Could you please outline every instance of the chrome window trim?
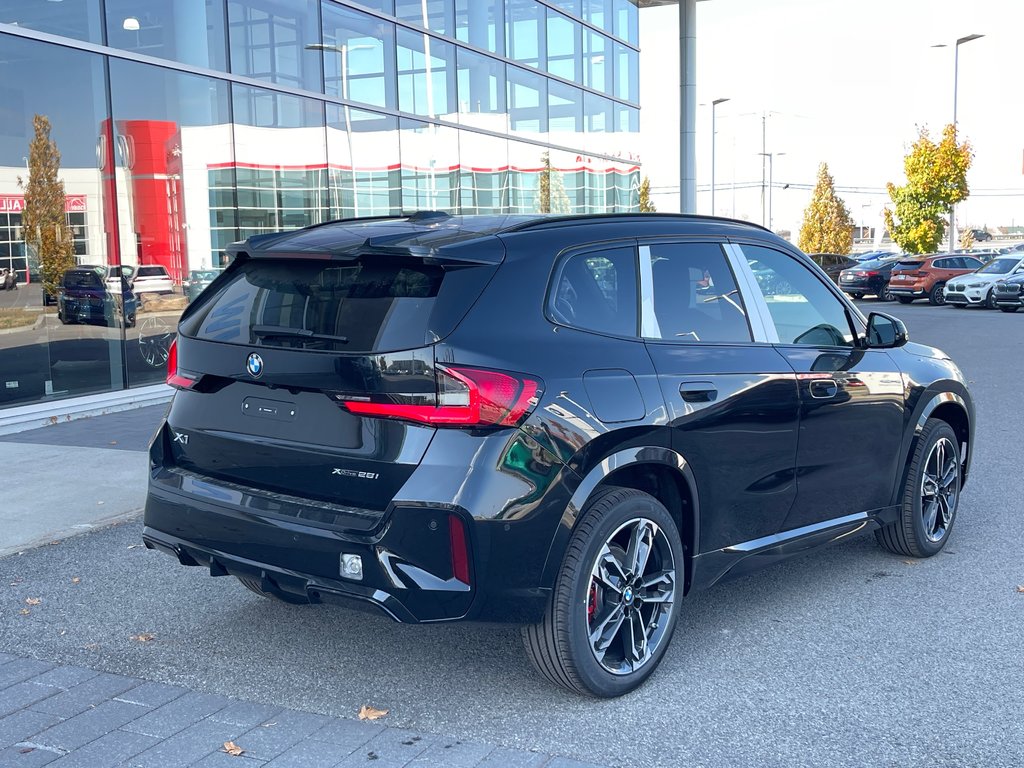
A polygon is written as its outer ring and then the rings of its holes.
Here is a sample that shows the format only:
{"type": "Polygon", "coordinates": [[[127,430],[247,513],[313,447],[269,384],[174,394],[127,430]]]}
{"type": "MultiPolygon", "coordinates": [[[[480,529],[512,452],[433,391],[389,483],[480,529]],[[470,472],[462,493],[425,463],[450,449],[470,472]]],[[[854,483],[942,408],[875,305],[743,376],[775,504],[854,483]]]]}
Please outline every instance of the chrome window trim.
{"type": "Polygon", "coordinates": [[[739,244],[731,243],[723,243],[723,249],[739,284],[738,287],[747,309],[747,316],[755,342],[775,344],[780,343],[777,331],[766,302],[751,268],[739,244]]]}

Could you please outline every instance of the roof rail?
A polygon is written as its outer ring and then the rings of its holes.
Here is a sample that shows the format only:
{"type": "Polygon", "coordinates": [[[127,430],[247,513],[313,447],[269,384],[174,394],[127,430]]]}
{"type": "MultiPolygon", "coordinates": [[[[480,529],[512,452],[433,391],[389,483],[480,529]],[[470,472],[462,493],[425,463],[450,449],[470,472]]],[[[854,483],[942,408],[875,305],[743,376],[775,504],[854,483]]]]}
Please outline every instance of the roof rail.
{"type": "Polygon", "coordinates": [[[511,226],[503,232],[519,231],[570,222],[585,220],[605,220],[643,218],[657,218],[692,221],[692,220],[736,224],[762,230],[768,232],[772,232],[767,227],[748,221],[723,217],[696,214],[622,212],[621,213],[572,214],[551,216],[547,215],[541,215],[536,219],[511,226]]]}

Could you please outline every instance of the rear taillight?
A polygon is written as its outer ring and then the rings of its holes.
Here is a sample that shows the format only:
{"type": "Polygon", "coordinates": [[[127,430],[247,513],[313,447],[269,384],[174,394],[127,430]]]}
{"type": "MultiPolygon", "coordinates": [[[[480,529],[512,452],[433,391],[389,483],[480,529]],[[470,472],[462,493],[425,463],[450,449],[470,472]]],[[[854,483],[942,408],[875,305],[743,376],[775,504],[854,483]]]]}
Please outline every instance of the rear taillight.
{"type": "Polygon", "coordinates": [[[385,395],[376,400],[355,400],[339,397],[340,403],[354,414],[385,418],[392,418],[439,426],[464,427],[517,426],[537,403],[540,391],[540,381],[522,375],[483,369],[449,366],[436,366],[436,396],[424,403],[424,396],[385,395]]]}
{"type": "Polygon", "coordinates": [[[196,383],[199,378],[178,369],[177,339],[173,339],[168,350],[166,383],[171,386],[180,389],[191,389],[196,383]]]}

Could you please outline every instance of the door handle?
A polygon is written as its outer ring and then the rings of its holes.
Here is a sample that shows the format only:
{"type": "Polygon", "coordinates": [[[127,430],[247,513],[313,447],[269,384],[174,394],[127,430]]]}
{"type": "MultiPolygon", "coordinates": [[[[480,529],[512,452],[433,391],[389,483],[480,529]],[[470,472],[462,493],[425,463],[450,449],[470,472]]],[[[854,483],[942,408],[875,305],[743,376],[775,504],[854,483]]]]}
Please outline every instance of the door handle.
{"type": "Polygon", "coordinates": [[[713,402],[717,397],[718,391],[713,382],[707,381],[686,381],[679,384],[679,392],[683,400],[690,403],[709,402],[713,402]]]}
{"type": "Polygon", "coordinates": [[[819,399],[827,399],[835,397],[838,393],[838,383],[830,378],[825,380],[815,380],[810,382],[809,389],[811,397],[819,399]]]}

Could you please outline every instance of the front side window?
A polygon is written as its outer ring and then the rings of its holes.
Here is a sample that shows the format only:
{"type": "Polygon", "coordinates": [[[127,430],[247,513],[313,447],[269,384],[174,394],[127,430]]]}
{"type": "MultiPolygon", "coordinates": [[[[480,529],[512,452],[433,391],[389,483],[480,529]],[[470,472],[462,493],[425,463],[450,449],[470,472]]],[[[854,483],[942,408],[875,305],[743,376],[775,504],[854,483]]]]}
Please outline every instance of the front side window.
{"type": "Polygon", "coordinates": [[[608,334],[632,336],[637,334],[637,291],[635,250],[631,245],[575,254],[563,262],[556,276],[552,292],[550,309],[555,319],[567,325],[608,334]]]}
{"type": "Polygon", "coordinates": [[[644,328],[644,337],[671,341],[704,342],[750,342],[752,338],[744,303],[721,247],[713,243],[661,243],[642,248],[643,257],[649,258],[653,297],[653,311],[655,322],[644,328]]]}
{"type": "Polygon", "coordinates": [[[845,306],[816,276],[809,268],[785,253],[764,247],[743,245],[742,251],[753,273],[763,295],[781,344],[853,347],[854,339],[845,306]]]}

